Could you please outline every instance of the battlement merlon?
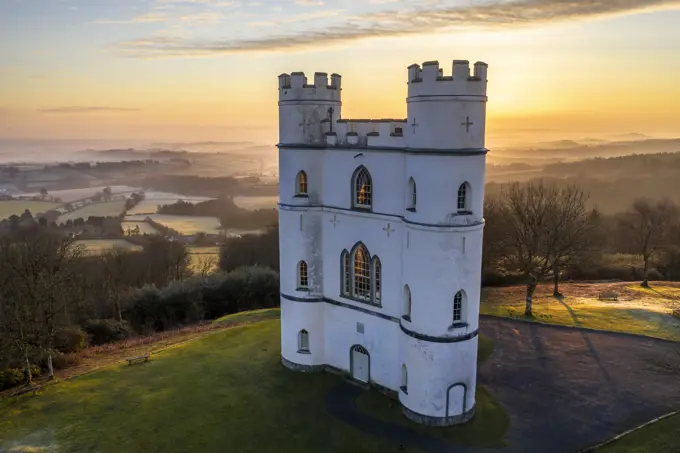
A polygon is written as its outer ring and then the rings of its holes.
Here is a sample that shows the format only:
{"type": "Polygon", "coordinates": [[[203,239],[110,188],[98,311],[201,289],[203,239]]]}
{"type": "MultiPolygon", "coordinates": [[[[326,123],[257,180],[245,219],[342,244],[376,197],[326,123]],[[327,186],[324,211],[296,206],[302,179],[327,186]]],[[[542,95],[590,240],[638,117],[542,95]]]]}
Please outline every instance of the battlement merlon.
{"type": "Polygon", "coordinates": [[[335,101],[339,102],[341,99],[341,76],[333,73],[330,77],[330,85],[327,73],[319,72],[314,73],[313,84],[309,84],[304,72],[294,72],[290,74],[283,74],[279,75],[279,101],[311,100],[328,101],[335,101]]]}
{"type": "Polygon", "coordinates": [[[408,97],[434,95],[453,95],[486,96],[488,64],[481,62],[476,62],[472,74],[470,70],[470,63],[466,60],[453,60],[451,75],[445,76],[437,61],[425,61],[422,65],[414,64],[408,67],[408,97]]]}

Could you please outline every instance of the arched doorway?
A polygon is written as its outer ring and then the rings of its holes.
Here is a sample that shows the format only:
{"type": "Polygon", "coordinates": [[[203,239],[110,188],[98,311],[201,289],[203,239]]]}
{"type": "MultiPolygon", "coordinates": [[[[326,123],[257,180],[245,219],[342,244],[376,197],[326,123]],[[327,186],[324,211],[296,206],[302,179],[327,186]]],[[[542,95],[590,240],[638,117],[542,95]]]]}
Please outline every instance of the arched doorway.
{"type": "Polygon", "coordinates": [[[370,378],[370,357],[368,352],[362,345],[356,345],[351,348],[350,357],[351,375],[353,379],[361,382],[368,383],[370,378]]]}

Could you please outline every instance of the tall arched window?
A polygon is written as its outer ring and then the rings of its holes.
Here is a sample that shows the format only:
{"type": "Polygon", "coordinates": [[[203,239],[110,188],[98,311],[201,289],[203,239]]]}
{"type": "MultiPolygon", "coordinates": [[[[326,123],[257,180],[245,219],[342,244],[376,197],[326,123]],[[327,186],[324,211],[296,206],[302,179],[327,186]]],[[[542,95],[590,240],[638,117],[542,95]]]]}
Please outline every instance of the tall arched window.
{"type": "Polygon", "coordinates": [[[411,319],[411,294],[409,286],[405,284],[404,291],[403,298],[404,296],[402,312],[402,317],[410,321],[411,319]]]}
{"type": "Polygon", "coordinates": [[[407,369],[404,363],[402,365],[401,381],[401,385],[400,387],[403,392],[407,394],[408,376],[407,369]]]}
{"type": "Polygon", "coordinates": [[[361,166],[355,172],[353,176],[352,187],[353,201],[352,205],[356,208],[371,209],[372,205],[372,180],[369,172],[365,167],[361,166]]]}
{"type": "Polygon", "coordinates": [[[377,256],[372,259],[373,275],[373,300],[379,304],[381,299],[381,261],[377,256]]]}
{"type": "Polygon", "coordinates": [[[341,294],[346,295],[350,295],[351,291],[350,276],[350,256],[347,250],[344,250],[341,255],[341,294]]]}
{"type": "Polygon", "coordinates": [[[363,244],[359,244],[355,249],[352,258],[353,284],[353,290],[352,294],[354,297],[366,300],[371,300],[371,265],[370,256],[367,249],[363,244]]]}
{"type": "Polygon", "coordinates": [[[309,335],[307,331],[303,329],[299,332],[298,337],[298,352],[304,353],[308,353],[310,352],[309,347],[309,335]]]}
{"type": "Polygon", "coordinates": [[[306,172],[302,170],[298,172],[296,179],[296,195],[308,195],[308,185],[307,176],[306,172]]]}
{"type": "Polygon", "coordinates": [[[413,177],[411,177],[408,182],[407,203],[407,209],[413,211],[416,209],[417,197],[416,183],[413,177]]]}
{"type": "Polygon", "coordinates": [[[298,289],[308,289],[308,267],[306,261],[300,261],[298,264],[298,289]]]}
{"type": "Polygon", "coordinates": [[[454,298],[453,309],[453,323],[457,323],[461,322],[462,318],[463,302],[463,294],[461,290],[455,294],[454,298]]]}
{"type": "Polygon", "coordinates": [[[459,212],[464,211],[470,211],[469,206],[470,188],[469,183],[465,182],[459,186],[457,197],[457,209],[459,212]]]}

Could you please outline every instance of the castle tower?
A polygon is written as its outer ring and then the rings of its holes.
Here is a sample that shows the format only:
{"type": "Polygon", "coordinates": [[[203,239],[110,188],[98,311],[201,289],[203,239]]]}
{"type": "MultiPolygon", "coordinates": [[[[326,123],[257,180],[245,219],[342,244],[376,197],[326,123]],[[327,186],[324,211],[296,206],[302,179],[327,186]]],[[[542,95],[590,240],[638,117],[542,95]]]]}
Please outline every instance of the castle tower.
{"type": "Polygon", "coordinates": [[[474,414],[481,271],[485,158],[486,64],[477,62],[471,75],[468,62],[455,60],[449,76],[434,61],[408,67],[407,119],[340,119],[340,75],[333,75],[329,86],[325,73],[316,73],[314,85],[308,85],[303,73],[279,76],[280,172],[280,197],[279,208],[282,363],[289,368],[300,371],[333,370],[347,373],[351,378],[397,392],[405,416],[415,421],[436,426],[467,422],[474,414]]]}
{"type": "Polygon", "coordinates": [[[464,422],[472,416],[475,401],[477,338],[479,316],[485,163],[484,137],[486,101],[486,63],[477,63],[471,76],[468,61],[453,61],[452,76],[443,76],[437,61],[409,67],[407,108],[409,125],[406,129],[409,152],[405,159],[405,179],[413,178],[416,183],[416,208],[406,211],[404,218],[407,239],[403,255],[403,286],[411,298],[409,318],[401,322],[402,331],[401,352],[408,375],[408,390],[398,393],[406,416],[421,423],[446,425],[464,422]]]}

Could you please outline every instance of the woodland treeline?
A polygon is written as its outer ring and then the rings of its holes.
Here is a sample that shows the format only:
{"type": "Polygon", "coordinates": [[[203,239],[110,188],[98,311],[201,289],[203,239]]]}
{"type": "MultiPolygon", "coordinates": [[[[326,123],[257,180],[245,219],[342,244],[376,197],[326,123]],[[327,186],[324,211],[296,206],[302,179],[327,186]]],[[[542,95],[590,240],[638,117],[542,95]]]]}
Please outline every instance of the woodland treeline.
{"type": "Polygon", "coordinates": [[[182,244],[153,236],[144,237],[139,243],[143,245],[143,251],[115,249],[101,255],[92,255],[67,236],[43,227],[5,234],[0,240],[0,389],[24,383],[29,384],[35,375],[44,373],[51,378],[55,369],[75,364],[78,359],[77,352],[89,345],[97,345],[196,323],[239,311],[279,306],[279,280],[276,271],[260,266],[241,267],[230,272],[212,273],[209,265],[198,269],[191,265],[188,253],[182,244]]]}

